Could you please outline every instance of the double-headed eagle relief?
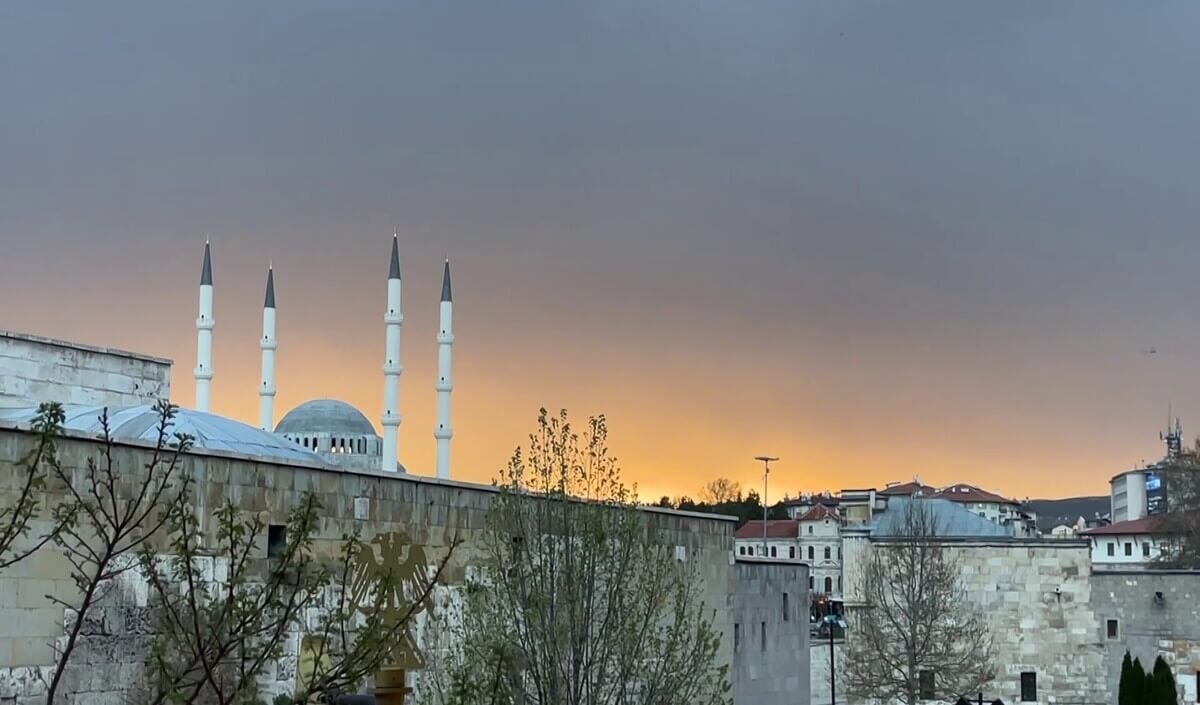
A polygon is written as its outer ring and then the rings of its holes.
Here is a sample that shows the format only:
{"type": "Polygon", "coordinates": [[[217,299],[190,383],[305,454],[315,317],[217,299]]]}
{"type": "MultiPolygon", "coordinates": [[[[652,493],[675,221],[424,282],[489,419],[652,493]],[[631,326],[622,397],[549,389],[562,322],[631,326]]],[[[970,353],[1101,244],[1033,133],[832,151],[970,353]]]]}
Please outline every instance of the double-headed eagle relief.
{"type": "Polygon", "coordinates": [[[427,590],[429,582],[427,558],[424,547],[411,543],[407,533],[398,531],[378,535],[369,542],[363,544],[353,559],[350,599],[356,610],[363,614],[378,613],[386,625],[394,625],[407,618],[408,624],[397,637],[402,640],[396,647],[394,665],[412,669],[422,668],[424,664],[418,647],[412,637],[411,628],[418,615],[432,607],[427,590]]]}

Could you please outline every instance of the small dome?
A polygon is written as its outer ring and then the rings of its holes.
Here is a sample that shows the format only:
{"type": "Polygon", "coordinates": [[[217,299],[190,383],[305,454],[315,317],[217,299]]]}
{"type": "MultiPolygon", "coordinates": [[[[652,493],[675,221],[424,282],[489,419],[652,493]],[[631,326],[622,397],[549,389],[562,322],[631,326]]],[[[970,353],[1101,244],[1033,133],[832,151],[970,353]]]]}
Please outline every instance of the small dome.
{"type": "Polygon", "coordinates": [[[301,435],[314,433],[375,435],[375,430],[366,417],[354,407],[344,402],[325,399],[304,402],[287,413],[276,426],[275,433],[301,435]]]}

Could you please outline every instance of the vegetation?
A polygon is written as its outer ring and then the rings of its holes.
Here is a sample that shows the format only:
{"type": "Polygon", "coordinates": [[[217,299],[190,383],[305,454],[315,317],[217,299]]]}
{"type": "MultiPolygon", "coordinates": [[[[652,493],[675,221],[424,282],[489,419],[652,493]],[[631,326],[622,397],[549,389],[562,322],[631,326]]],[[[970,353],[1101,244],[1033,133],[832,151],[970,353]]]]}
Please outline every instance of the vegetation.
{"type": "Polygon", "coordinates": [[[844,682],[850,694],[864,700],[898,701],[910,705],[920,700],[953,701],[959,694],[976,692],[995,677],[994,650],[984,615],[967,601],[959,579],[960,569],[943,542],[938,539],[939,531],[935,516],[922,500],[905,502],[902,529],[897,539],[876,543],[865,569],[864,595],[870,608],[857,613],[851,625],[854,637],[848,640],[844,682]]]}
{"type": "MultiPolygon", "coordinates": [[[[673,499],[666,496],[661,497],[656,506],[688,511],[736,516],[740,525],[750,520],[763,520],[763,507],[760,495],[753,488],[743,494],[740,484],[725,478],[717,478],[704,486],[699,493],[700,501],[696,501],[685,495],[673,499]]],[[[788,514],[781,500],[770,506],[768,510],[768,519],[788,519],[788,514]]]]}
{"type": "Polygon", "coordinates": [[[1158,471],[1167,493],[1168,511],[1162,521],[1161,528],[1172,536],[1160,558],[1158,565],[1163,568],[1200,569],[1200,440],[1195,448],[1185,450],[1158,471]]]}
{"type": "Polygon", "coordinates": [[[41,497],[45,490],[48,476],[47,468],[54,465],[57,460],[55,440],[65,416],[61,404],[42,403],[31,425],[36,437],[35,446],[19,461],[20,477],[14,479],[15,496],[11,506],[0,506],[0,571],[28,557],[47,544],[57,539],[63,529],[73,521],[73,515],[61,512],[52,519],[50,529],[33,538],[28,537],[41,508],[41,497]]]}
{"type": "Polygon", "coordinates": [[[728,703],[729,684],[726,667],[715,664],[720,637],[712,625],[713,607],[704,604],[694,563],[681,559],[652,532],[631,491],[621,482],[619,469],[606,444],[607,429],[603,417],[591,419],[582,437],[574,432],[564,412],[550,418],[543,409],[527,452],[517,451],[498,481],[500,491],[488,513],[482,537],[483,574],[469,582],[458,627],[457,646],[431,674],[427,688],[441,695],[441,702],[454,704],[603,705],[633,702],[660,705],[728,703]]]}
{"type": "Polygon", "coordinates": [[[1127,650],[1122,663],[1117,705],[1178,705],[1178,690],[1172,671],[1161,655],[1156,658],[1152,671],[1147,674],[1139,659],[1131,659],[1130,654],[1127,650]]]}

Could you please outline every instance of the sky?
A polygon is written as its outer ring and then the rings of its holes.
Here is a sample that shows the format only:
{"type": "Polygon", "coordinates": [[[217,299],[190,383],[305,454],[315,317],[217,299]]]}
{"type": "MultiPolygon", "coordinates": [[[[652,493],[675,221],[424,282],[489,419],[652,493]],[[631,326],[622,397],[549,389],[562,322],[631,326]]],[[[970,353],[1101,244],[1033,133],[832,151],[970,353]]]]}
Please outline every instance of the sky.
{"type": "Polygon", "coordinates": [[[1170,404],[1191,439],[1200,431],[1199,214],[1199,5],[1188,2],[520,2],[283,2],[0,3],[0,327],[173,358],[172,400],[192,404],[198,279],[205,236],[212,237],[215,296],[213,411],[256,423],[262,293],[268,261],[275,265],[279,337],[277,417],[308,398],[342,398],[377,423],[381,409],[387,257],[393,232],[399,232],[405,298],[400,459],[415,474],[433,474],[437,306],[443,257],[452,258],[455,301],[453,478],[488,482],[533,428],[539,407],[608,416],[611,447],[644,498],[690,494],[718,475],[760,488],[759,454],[776,455],[768,496],[921,478],[926,483],[970,482],[1017,498],[1105,494],[1110,475],[1159,456],[1170,404]]]}

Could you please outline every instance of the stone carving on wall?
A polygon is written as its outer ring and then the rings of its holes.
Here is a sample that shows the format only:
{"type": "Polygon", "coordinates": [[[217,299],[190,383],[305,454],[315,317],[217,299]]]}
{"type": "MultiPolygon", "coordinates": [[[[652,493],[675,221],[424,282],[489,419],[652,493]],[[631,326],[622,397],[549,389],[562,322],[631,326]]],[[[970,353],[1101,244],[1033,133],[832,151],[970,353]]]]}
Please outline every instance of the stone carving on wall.
{"type": "Polygon", "coordinates": [[[428,563],[424,547],[412,543],[404,531],[380,533],[363,547],[354,558],[353,574],[351,586],[351,602],[359,612],[365,613],[381,606],[385,623],[394,624],[408,616],[410,624],[397,648],[394,665],[410,669],[421,668],[424,664],[420,650],[412,636],[412,625],[420,615],[431,608],[428,596],[419,605],[413,602],[426,589],[428,578],[428,563]],[[392,576],[387,594],[378,597],[377,592],[385,575],[392,576]]]}

